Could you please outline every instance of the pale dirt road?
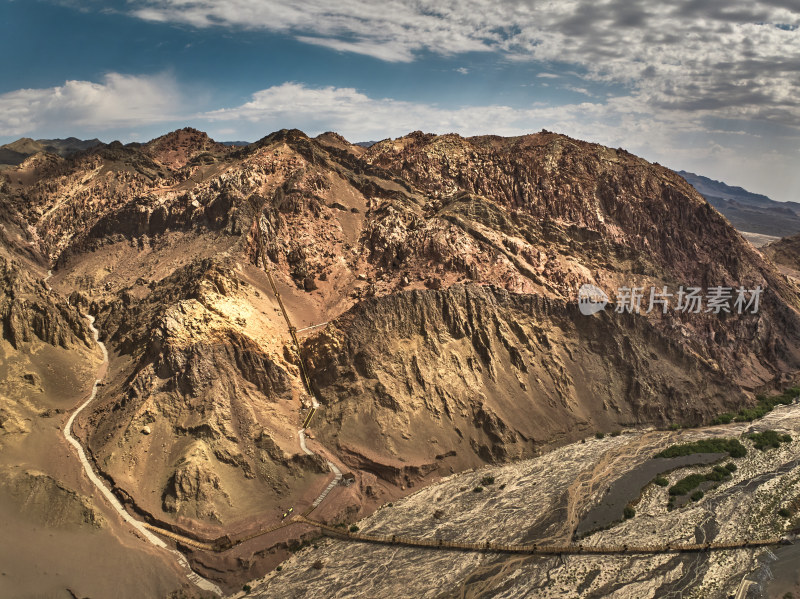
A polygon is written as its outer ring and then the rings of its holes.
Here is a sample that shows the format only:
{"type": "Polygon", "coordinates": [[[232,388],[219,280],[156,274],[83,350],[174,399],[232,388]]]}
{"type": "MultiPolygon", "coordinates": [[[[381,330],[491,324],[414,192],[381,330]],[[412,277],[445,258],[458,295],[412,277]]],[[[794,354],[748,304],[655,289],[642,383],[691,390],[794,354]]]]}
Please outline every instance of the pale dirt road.
{"type": "MultiPolygon", "coordinates": [[[[66,424],[63,432],[66,439],[76,450],[79,458],[88,477],[119,515],[136,530],[138,534],[152,544],[173,554],[186,572],[187,578],[199,588],[222,596],[222,590],[215,584],[201,577],[192,570],[184,555],[178,551],[169,548],[166,543],[147,529],[142,522],[135,519],[129,514],[111,491],[95,473],[89,461],[81,444],[72,434],[72,428],[75,418],[96,398],[97,388],[102,379],[96,379],[90,397],[71,415],[66,424]]],[[[94,325],[94,317],[87,315],[89,325],[95,340],[102,352],[103,360],[101,368],[105,368],[108,363],[108,354],[105,344],[99,341],[99,332],[94,325]]]]}

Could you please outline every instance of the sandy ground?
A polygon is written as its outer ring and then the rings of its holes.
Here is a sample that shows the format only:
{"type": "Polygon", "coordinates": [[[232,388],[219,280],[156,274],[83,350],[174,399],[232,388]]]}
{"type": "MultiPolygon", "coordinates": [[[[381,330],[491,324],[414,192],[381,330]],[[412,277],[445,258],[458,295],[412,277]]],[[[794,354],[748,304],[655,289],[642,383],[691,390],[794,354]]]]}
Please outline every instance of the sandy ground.
{"type": "Polygon", "coordinates": [[[73,596],[96,598],[162,598],[185,585],[180,572],[166,564],[164,556],[146,547],[143,542],[124,531],[118,530],[118,524],[111,522],[106,528],[98,529],[88,525],[50,528],[29,517],[20,517],[15,505],[0,495],[0,538],[11,540],[0,544],[0,597],[10,598],[67,599],[73,596]]]}
{"type": "Polygon", "coordinates": [[[781,238],[779,237],[762,234],[740,231],[740,234],[755,247],[758,248],[763,246],[774,241],[776,241],[781,238]]]}

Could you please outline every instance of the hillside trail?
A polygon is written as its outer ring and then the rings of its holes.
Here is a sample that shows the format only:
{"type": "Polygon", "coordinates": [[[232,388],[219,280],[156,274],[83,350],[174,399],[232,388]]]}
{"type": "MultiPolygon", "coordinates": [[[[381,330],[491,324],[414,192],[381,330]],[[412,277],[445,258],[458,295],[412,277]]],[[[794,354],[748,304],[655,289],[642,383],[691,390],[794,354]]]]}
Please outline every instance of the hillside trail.
{"type": "MultiPolygon", "coordinates": [[[[113,493],[94,471],[79,440],[72,434],[72,426],[77,417],[96,397],[98,386],[101,382],[109,361],[108,351],[104,343],[99,340],[99,330],[94,326],[95,318],[90,315],[82,315],[87,319],[95,342],[102,352],[103,360],[99,368],[101,378],[96,379],[88,399],[75,410],[68,420],[63,430],[64,436],[68,443],[76,449],[78,456],[86,474],[90,480],[124,521],[134,528],[139,535],[151,544],[174,555],[189,580],[200,589],[222,596],[222,590],[218,586],[194,572],[185,556],[177,550],[169,548],[167,544],[148,529],[146,524],[132,517],[125,509],[113,493]]],[[[47,280],[52,274],[50,270],[44,284],[50,289],[47,280]]]]}

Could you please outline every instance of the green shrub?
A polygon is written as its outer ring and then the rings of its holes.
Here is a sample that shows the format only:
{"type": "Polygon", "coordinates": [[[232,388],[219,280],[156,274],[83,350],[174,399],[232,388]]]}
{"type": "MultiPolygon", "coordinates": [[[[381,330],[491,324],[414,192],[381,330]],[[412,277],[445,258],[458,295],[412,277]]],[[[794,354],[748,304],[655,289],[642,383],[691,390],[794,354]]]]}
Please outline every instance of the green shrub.
{"type": "Polygon", "coordinates": [[[723,473],[719,472],[716,468],[705,475],[706,481],[720,482],[726,479],[729,475],[725,469],[721,469],[725,472],[723,473]]]}
{"type": "Polygon", "coordinates": [[[731,473],[735,472],[738,468],[737,467],[733,462],[730,462],[725,465],[725,469],[729,472],[731,473]]]}
{"type": "Polygon", "coordinates": [[[743,408],[736,415],[728,414],[724,414],[717,417],[713,423],[718,424],[726,423],[730,422],[729,417],[738,422],[749,422],[761,418],[779,405],[790,405],[800,394],[800,387],[793,387],[786,390],[781,394],[769,397],[762,395],[756,395],[757,405],[750,408],[743,408]]]}
{"type": "Polygon", "coordinates": [[[662,476],[661,476],[654,478],[654,483],[659,486],[664,487],[668,486],[669,482],[668,479],[662,476]]]}
{"type": "Polygon", "coordinates": [[[655,455],[656,458],[669,458],[704,453],[727,453],[734,458],[744,457],[746,454],[746,449],[737,439],[723,438],[711,438],[689,443],[679,444],[673,445],[655,455]]]}
{"type": "Polygon", "coordinates": [[[617,430],[610,433],[612,437],[617,437],[621,435],[621,431],[617,430]]]}
{"type": "Polygon", "coordinates": [[[281,565],[279,565],[276,567],[276,571],[280,572],[283,568],[281,565]]]}
{"type": "Polygon", "coordinates": [[[684,478],[679,481],[669,489],[669,494],[677,496],[680,495],[685,495],[697,487],[702,483],[706,481],[706,476],[702,474],[693,474],[684,478]]]}
{"type": "Polygon", "coordinates": [[[787,435],[779,435],[775,430],[768,430],[758,433],[754,433],[747,436],[753,443],[756,449],[763,451],[772,448],[778,448],[782,442],[791,442],[791,437],[787,435]],[[785,441],[785,437],[789,437],[789,441],[785,441]]]}
{"type": "Polygon", "coordinates": [[[729,453],[730,457],[737,458],[745,457],[747,453],[746,448],[737,440],[734,439],[730,441],[730,446],[729,453]]]}
{"type": "Polygon", "coordinates": [[[778,515],[782,517],[783,518],[788,518],[792,515],[791,514],[789,510],[785,508],[782,508],[778,510],[778,515]]]}
{"type": "Polygon", "coordinates": [[[697,491],[691,495],[691,500],[696,502],[697,501],[698,501],[704,497],[704,493],[699,490],[697,491]]]}
{"type": "Polygon", "coordinates": [[[669,426],[669,430],[674,431],[676,431],[680,429],[681,427],[679,424],[675,423],[671,423],[669,426]]]}
{"type": "Polygon", "coordinates": [[[792,442],[792,438],[789,434],[785,434],[781,436],[781,441],[786,443],[790,443],[792,442]]]}
{"type": "Polygon", "coordinates": [[[635,509],[631,506],[629,505],[624,508],[624,518],[626,519],[630,519],[634,517],[635,515],[635,509]]]}
{"type": "Polygon", "coordinates": [[[349,530],[350,532],[354,533],[359,531],[359,527],[355,524],[351,524],[353,525],[350,525],[349,530]]]}
{"type": "Polygon", "coordinates": [[[603,439],[605,436],[605,434],[601,432],[596,432],[595,435],[596,438],[599,439],[603,439]]]}
{"type": "Polygon", "coordinates": [[[723,413],[715,418],[712,422],[713,425],[728,424],[733,421],[735,415],[730,413],[723,413]]]}
{"type": "Polygon", "coordinates": [[[492,476],[484,476],[481,480],[481,485],[486,486],[488,486],[494,484],[495,480],[496,479],[492,476]]]}
{"type": "Polygon", "coordinates": [[[247,584],[244,584],[242,588],[243,592],[248,593],[251,591],[251,586],[247,584]]]}
{"type": "Polygon", "coordinates": [[[473,488],[473,492],[478,493],[482,492],[484,490],[482,486],[477,486],[473,488]]]}

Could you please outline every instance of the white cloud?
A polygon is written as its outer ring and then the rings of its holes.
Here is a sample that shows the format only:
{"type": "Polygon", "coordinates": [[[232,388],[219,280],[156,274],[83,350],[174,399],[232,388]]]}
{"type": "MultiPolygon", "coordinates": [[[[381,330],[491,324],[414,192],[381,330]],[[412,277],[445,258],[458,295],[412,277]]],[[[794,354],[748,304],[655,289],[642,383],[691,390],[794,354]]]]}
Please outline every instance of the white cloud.
{"type": "Polygon", "coordinates": [[[102,131],[110,128],[140,126],[144,124],[167,121],[175,117],[177,107],[181,105],[181,97],[173,80],[167,76],[138,76],[109,73],[101,83],[71,80],[57,87],[34,89],[21,89],[0,95],[0,136],[24,135],[31,132],[68,131],[102,131]]]}
{"type": "Polygon", "coordinates": [[[133,14],[142,19],[185,23],[200,27],[220,26],[286,32],[303,41],[343,51],[370,55],[385,61],[412,61],[422,50],[447,55],[472,51],[495,52],[511,59],[573,64],[585,68],[584,78],[625,83],[657,106],[678,110],[714,110],[732,117],[770,120],[800,127],[800,104],[793,100],[800,95],[800,29],[800,7],[786,0],[708,0],[665,4],[659,0],[564,0],[557,2],[515,0],[396,0],[384,4],[365,0],[303,0],[289,4],[275,0],[132,0],[133,14]]]}
{"type": "Polygon", "coordinates": [[[259,129],[266,132],[285,127],[297,127],[310,134],[334,130],[353,140],[384,138],[388,136],[396,137],[418,129],[440,133],[455,132],[470,134],[493,132],[499,134],[515,134],[523,130],[531,132],[528,111],[521,111],[505,106],[487,106],[447,109],[428,104],[401,101],[389,98],[374,99],[352,88],[339,88],[333,87],[313,88],[297,83],[285,83],[255,93],[250,101],[238,107],[205,113],[204,117],[212,121],[241,121],[259,124],[259,129]]]}
{"type": "Polygon", "coordinates": [[[594,141],[601,135],[604,143],[614,145],[641,135],[649,139],[659,130],[671,133],[697,130],[702,126],[697,119],[687,121],[683,116],[663,109],[656,117],[640,99],[626,96],[599,103],[585,102],[576,104],[555,106],[535,105],[528,108],[518,108],[502,105],[471,106],[456,108],[445,108],[432,104],[403,101],[390,98],[373,98],[353,88],[322,87],[317,89],[294,81],[255,92],[250,101],[237,107],[204,112],[202,118],[215,122],[219,121],[257,123],[260,130],[266,132],[285,127],[297,127],[312,135],[329,130],[334,130],[353,140],[400,136],[417,129],[438,133],[455,132],[465,135],[487,134],[516,135],[537,131],[543,127],[594,141]]]}

